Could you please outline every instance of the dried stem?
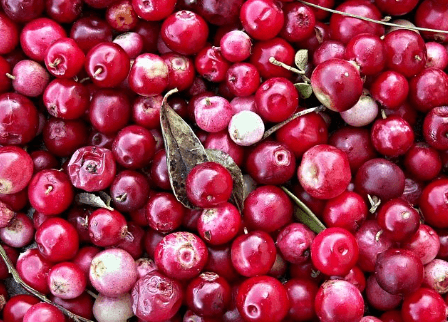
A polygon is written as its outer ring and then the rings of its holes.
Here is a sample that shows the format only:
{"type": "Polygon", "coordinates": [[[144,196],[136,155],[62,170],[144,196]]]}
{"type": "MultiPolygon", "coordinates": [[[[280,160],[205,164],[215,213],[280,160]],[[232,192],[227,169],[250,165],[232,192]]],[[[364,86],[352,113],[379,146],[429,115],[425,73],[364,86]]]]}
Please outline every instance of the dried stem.
{"type": "Polygon", "coordinates": [[[15,282],[22,286],[25,290],[32,294],[44,302],[52,305],[56,307],[60,310],[66,315],[72,319],[76,322],[93,322],[93,321],[82,317],[75,314],[69,311],[63,307],[50,301],[46,296],[37,291],[25,283],[19,275],[15,268],[13,264],[7,255],[4,248],[0,244],[0,255],[4,261],[15,282]]]}
{"type": "Polygon", "coordinates": [[[287,70],[302,76],[303,75],[305,74],[305,71],[302,71],[296,68],[290,66],[284,63],[279,61],[274,57],[270,57],[269,60],[270,63],[277,66],[281,67],[287,70]]]}
{"type": "Polygon", "coordinates": [[[309,6],[326,11],[331,13],[338,14],[370,22],[387,26],[392,27],[398,27],[404,29],[410,30],[427,32],[440,33],[448,34],[448,30],[442,30],[434,29],[419,27],[404,26],[382,20],[377,20],[365,17],[336,10],[320,6],[316,4],[301,0],[297,1],[309,6]]]}
{"type": "Polygon", "coordinates": [[[320,112],[326,109],[323,105],[320,106],[306,109],[302,111],[296,113],[286,120],[280,123],[279,123],[272,127],[263,134],[262,140],[265,139],[271,135],[279,129],[293,120],[301,116],[314,112],[320,112]]]}

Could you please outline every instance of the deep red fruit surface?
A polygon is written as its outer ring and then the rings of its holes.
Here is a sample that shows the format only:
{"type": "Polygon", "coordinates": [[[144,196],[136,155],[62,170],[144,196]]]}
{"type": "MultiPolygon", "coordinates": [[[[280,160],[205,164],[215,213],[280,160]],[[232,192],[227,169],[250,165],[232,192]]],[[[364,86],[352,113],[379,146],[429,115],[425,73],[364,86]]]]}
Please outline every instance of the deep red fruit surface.
{"type": "Polygon", "coordinates": [[[132,5],[135,11],[139,17],[145,20],[150,21],[158,21],[162,20],[170,15],[174,10],[177,1],[172,0],[154,1],[155,0],[148,1],[136,0],[132,0],[132,5]]]}
{"type": "Polygon", "coordinates": [[[364,311],[364,300],[359,290],[352,284],[346,281],[340,280],[330,280],[321,285],[315,299],[315,308],[318,318],[323,322],[354,322],[358,321],[362,318],[364,311]]]}
{"type": "Polygon", "coordinates": [[[351,172],[349,163],[346,153],[330,145],[322,144],[311,148],[304,154],[300,165],[297,171],[297,175],[300,183],[306,192],[312,196],[319,199],[331,199],[341,194],[347,187],[351,179],[351,172]]]}
{"type": "Polygon", "coordinates": [[[419,203],[422,214],[425,219],[425,222],[434,227],[439,228],[448,228],[448,218],[442,214],[448,213],[448,179],[444,178],[440,178],[429,183],[423,190],[419,203]]]}
{"type": "Polygon", "coordinates": [[[149,183],[145,175],[133,170],[124,170],[116,176],[110,188],[110,193],[114,206],[118,211],[127,212],[135,211],[143,206],[147,201],[149,195],[150,189],[149,183]]]}
{"type": "Polygon", "coordinates": [[[127,223],[125,217],[120,213],[114,210],[108,210],[104,208],[100,208],[95,211],[89,216],[89,235],[91,240],[94,245],[102,247],[114,246],[124,239],[127,233],[127,223]]]}
{"type": "Polygon", "coordinates": [[[267,40],[275,37],[281,30],[284,24],[285,19],[279,2],[271,0],[249,0],[244,3],[240,11],[240,20],[246,32],[253,38],[257,40],[267,40]]]}
{"type": "MultiPolygon", "coordinates": [[[[418,7],[416,11],[415,17],[415,21],[416,25],[422,27],[439,29],[444,30],[448,30],[448,22],[444,19],[445,15],[448,11],[448,5],[445,1],[437,2],[427,0],[422,2],[418,7]]],[[[426,39],[432,40],[436,40],[442,42],[446,42],[447,38],[445,33],[432,33],[424,32],[423,34],[426,39]]]]}
{"type": "Polygon", "coordinates": [[[440,247],[440,241],[436,231],[428,225],[421,223],[416,233],[409,239],[401,243],[402,248],[406,249],[411,251],[419,257],[424,266],[429,263],[436,257],[440,247]]]}
{"type": "Polygon", "coordinates": [[[168,192],[161,192],[151,195],[145,206],[145,212],[148,223],[151,228],[162,233],[166,233],[171,232],[178,228],[182,223],[185,211],[185,207],[178,201],[172,193],[168,192]]]}
{"type": "Polygon", "coordinates": [[[335,227],[331,228],[328,228],[318,234],[311,244],[311,258],[314,266],[323,273],[330,276],[333,275],[342,276],[347,274],[355,265],[358,259],[359,253],[358,245],[353,235],[348,231],[342,228],[335,227]]]}
{"type": "Polygon", "coordinates": [[[347,43],[345,51],[345,57],[347,60],[351,60],[355,62],[359,65],[361,74],[366,75],[374,75],[380,72],[384,69],[386,61],[385,52],[383,42],[378,35],[363,33],[365,34],[360,34],[354,37],[347,43]]]}
{"type": "Polygon", "coordinates": [[[315,233],[311,231],[308,227],[300,223],[292,223],[283,228],[278,235],[276,240],[276,244],[278,249],[285,260],[291,263],[296,264],[304,263],[310,259],[310,249],[313,241],[315,237],[315,233]]]}
{"type": "Polygon", "coordinates": [[[47,219],[37,230],[35,237],[38,249],[44,258],[52,262],[59,262],[71,260],[77,253],[79,246],[79,238],[76,230],[67,220],[57,217],[47,219]]]}
{"type": "Polygon", "coordinates": [[[160,273],[161,272],[154,271],[139,279],[135,284],[132,290],[133,310],[136,316],[144,321],[148,321],[155,320],[160,321],[167,320],[174,316],[182,304],[183,298],[183,291],[182,286],[179,282],[160,273]]]}
{"type": "Polygon", "coordinates": [[[212,162],[205,162],[194,167],[189,173],[186,180],[186,190],[188,199],[195,205],[202,208],[209,208],[220,204],[227,201],[230,197],[232,192],[233,180],[228,170],[218,163],[212,162]]]}
{"type": "Polygon", "coordinates": [[[440,155],[438,151],[427,144],[419,142],[421,143],[415,143],[408,151],[405,156],[404,165],[407,171],[410,172],[415,179],[423,181],[428,181],[434,179],[438,175],[442,168],[442,160],[440,155]]]}
{"type": "Polygon", "coordinates": [[[312,319],[316,317],[314,306],[315,297],[318,291],[318,286],[315,282],[302,278],[292,278],[284,284],[286,290],[291,304],[291,307],[288,313],[287,317],[292,319],[295,321],[307,321],[312,319]]]}
{"type": "Polygon", "coordinates": [[[130,88],[136,93],[143,96],[152,96],[160,94],[168,86],[169,78],[169,70],[167,65],[161,57],[157,55],[148,53],[143,53],[135,59],[130,71],[128,79],[130,88]]]}
{"type": "Polygon", "coordinates": [[[78,45],[83,51],[86,55],[91,48],[102,42],[112,42],[112,28],[108,25],[106,21],[98,17],[92,16],[88,16],[79,19],[74,22],[71,28],[70,33],[70,38],[74,39],[78,45]]]}
{"type": "Polygon", "coordinates": [[[70,38],[62,38],[52,43],[47,49],[45,53],[44,61],[48,71],[54,76],[60,78],[71,78],[77,75],[82,69],[84,65],[85,59],[84,53],[74,40],[70,38]]]}
{"type": "Polygon", "coordinates": [[[74,299],[80,296],[85,290],[87,284],[87,280],[85,275],[83,271],[76,264],[69,262],[63,262],[53,266],[50,270],[48,274],[48,283],[51,293],[55,296],[57,296],[63,299],[74,299]]]}
{"type": "Polygon", "coordinates": [[[49,288],[47,282],[47,276],[50,269],[52,265],[50,261],[46,260],[36,248],[32,248],[27,250],[20,255],[17,261],[16,268],[19,275],[27,285],[44,294],[50,294],[49,288]]]}
{"type": "Polygon", "coordinates": [[[376,120],[371,129],[371,136],[372,142],[376,150],[381,154],[391,157],[396,157],[405,154],[413,144],[415,136],[412,128],[409,123],[399,116],[389,116],[388,118],[376,120]]]}
{"type": "Polygon", "coordinates": [[[17,25],[8,16],[3,13],[0,13],[0,33],[5,36],[0,47],[0,55],[4,55],[12,52],[19,42],[19,30],[17,25]]]}
{"type": "Polygon", "coordinates": [[[31,158],[28,153],[19,147],[11,146],[7,146],[3,147],[0,147],[0,194],[13,194],[22,190],[27,186],[31,179],[34,166],[31,158]]]}
{"type": "Polygon", "coordinates": [[[62,23],[71,23],[75,21],[81,13],[82,9],[82,5],[83,1],[81,0],[74,0],[70,1],[64,0],[46,0],[46,11],[47,15],[57,22],[62,23]]]}
{"type": "Polygon", "coordinates": [[[427,143],[434,148],[440,150],[444,150],[448,149],[448,106],[440,106],[434,108],[427,113],[424,120],[423,127],[423,135],[427,143]]]}
{"type": "Polygon", "coordinates": [[[439,106],[447,105],[448,103],[447,95],[448,91],[448,74],[437,68],[426,68],[409,80],[409,101],[416,110],[423,112],[428,112],[433,108],[439,106]]]}
{"type": "Polygon", "coordinates": [[[28,310],[35,304],[39,303],[40,301],[38,298],[31,295],[25,294],[19,294],[21,295],[16,295],[10,298],[10,300],[6,304],[3,310],[3,321],[19,322],[23,322],[23,317],[28,310]]]}
{"type": "Polygon", "coordinates": [[[65,318],[64,314],[60,310],[54,306],[50,304],[46,303],[37,303],[30,308],[25,314],[23,318],[23,322],[52,322],[63,321],[65,318]]]}
{"type": "Polygon", "coordinates": [[[245,321],[256,322],[280,322],[287,314],[290,307],[290,303],[288,298],[288,294],[284,286],[275,278],[267,276],[257,276],[245,280],[239,287],[236,299],[236,305],[239,312],[245,321]]]}
{"type": "Polygon", "coordinates": [[[271,236],[265,232],[261,231],[253,231],[249,233],[239,236],[232,242],[231,253],[232,264],[239,274],[249,277],[260,275],[264,275],[268,273],[275,261],[276,257],[276,249],[275,244],[271,236]]]}
{"type": "Polygon", "coordinates": [[[430,322],[443,321],[447,319],[446,304],[442,297],[438,293],[431,289],[425,288],[420,288],[420,289],[404,298],[403,305],[401,311],[404,322],[410,322],[425,321],[430,322]]]}
{"type": "Polygon", "coordinates": [[[314,93],[321,103],[328,108],[334,111],[339,112],[350,109],[360,98],[363,90],[363,84],[358,69],[352,64],[344,59],[334,58],[317,65],[311,76],[311,82],[314,93]]]}
{"type": "Polygon", "coordinates": [[[383,106],[390,109],[395,109],[405,102],[408,96],[409,90],[409,85],[407,79],[401,74],[397,72],[393,71],[385,71],[377,76],[373,82],[370,87],[370,92],[373,98],[377,101],[383,106]]]}
{"type": "Polygon", "coordinates": [[[376,309],[382,311],[391,310],[397,307],[401,303],[403,299],[403,295],[394,295],[387,292],[380,287],[378,283],[374,274],[372,274],[367,278],[366,289],[366,293],[365,291],[367,303],[376,309]]]}

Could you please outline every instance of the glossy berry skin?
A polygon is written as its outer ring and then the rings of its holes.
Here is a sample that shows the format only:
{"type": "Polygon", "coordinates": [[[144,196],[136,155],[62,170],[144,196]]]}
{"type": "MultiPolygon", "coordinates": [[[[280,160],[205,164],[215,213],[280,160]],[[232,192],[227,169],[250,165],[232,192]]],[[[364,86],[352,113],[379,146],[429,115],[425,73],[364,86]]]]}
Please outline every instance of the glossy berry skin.
{"type": "Polygon", "coordinates": [[[89,219],[89,234],[91,242],[95,245],[100,247],[115,246],[124,239],[128,231],[127,227],[127,223],[125,217],[120,213],[114,210],[108,210],[104,208],[100,208],[90,214],[89,219]]]}
{"type": "Polygon", "coordinates": [[[411,251],[419,257],[423,265],[426,265],[436,258],[437,255],[440,248],[440,240],[435,230],[429,226],[421,223],[416,233],[409,239],[401,243],[401,248],[411,251]]]}
{"type": "Polygon", "coordinates": [[[160,271],[169,277],[181,280],[191,279],[199,274],[206,265],[208,257],[208,251],[204,242],[197,236],[188,232],[175,232],[165,236],[157,245],[155,250],[154,257],[155,262],[160,271]]]}
{"type": "Polygon", "coordinates": [[[311,245],[311,259],[315,267],[323,273],[327,275],[333,275],[342,276],[347,274],[355,265],[358,259],[359,251],[357,242],[353,235],[345,229],[337,227],[333,227],[325,230],[318,234],[314,239],[311,245]]]}
{"type": "Polygon", "coordinates": [[[24,247],[28,245],[33,241],[34,235],[34,230],[33,221],[23,213],[17,213],[13,219],[8,223],[8,226],[0,229],[0,238],[2,242],[11,247],[19,248],[24,247]]]}
{"type": "Polygon", "coordinates": [[[322,213],[322,219],[327,227],[338,227],[343,228],[353,233],[355,233],[363,223],[367,217],[368,211],[367,206],[362,197],[357,193],[350,191],[345,191],[340,195],[327,201],[322,213]]]}
{"type": "Polygon", "coordinates": [[[255,99],[257,107],[257,112],[265,121],[278,123],[283,121],[290,117],[298,107],[299,101],[298,93],[292,82],[285,78],[275,77],[267,80],[261,84],[255,94],[255,99]]]}
{"type": "Polygon", "coordinates": [[[4,34],[4,39],[0,47],[0,54],[3,55],[7,54],[13,51],[16,46],[18,45],[19,41],[19,31],[18,27],[14,21],[9,18],[3,11],[0,15],[0,31],[3,36],[4,34]]]}
{"type": "Polygon", "coordinates": [[[100,18],[92,16],[81,18],[75,21],[72,26],[70,32],[70,38],[74,39],[83,52],[86,54],[88,53],[90,49],[102,42],[112,42],[112,28],[108,25],[106,21],[100,18]]]}
{"type": "Polygon", "coordinates": [[[409,101],[416,110],[426,113],[435,107],[446,105],[448,104],[447,94],[448,92],[448,75],[443,71],[437,68],[432,67],[426,68],[418,74],[413,77],[409,80],[409,101]]]}
{"type": "Polygon", "coordinates": [[[239,274],[248,277],[267,274],[276,260],[276,250],[274,242],[271,236],[265,232],[261,231],[253,231],[249,233],[239,236],[232,242],[231,251],[231,256],[232,264],[239,274]]]}
{"type": "Polygon", "coordinates": [[[339,112],[347,110],[353,106],[359,99],[361,97],[363,85],[359,72],[354,65],[345,60],[334,58],[317,65],[311,76],[311,83],[313,88],[313,92],[322,104],[331,110],[339,112]]]}
{"type": "Polygon", "coordinates": [[[37,230],[35,238],[39,252],[47,260],[54,262],[59,262],[71,260],[77,253],[79,246],[79,237],[76,230],[67,220],[57,217],[47,219],[37,230]]]}
{"type": "Polygon", "coordinates": [[[448,228],[448,219],[442,215],[448,211],[447,195],[448,191],[448,179],[444,178],[440,178],[435,180],[430,183],[423,189],[422,194],[420,198],[419,205],[426,223],[433,227],[440,228],[448,228]]]}
{"type": "Polygon", "coordinates": [[[86,145],[88,137],[88,128],[86,123],[80,119],[74,120],[63,120],[59,118],[51,117],[44,125],[42,134],[45,145],[49,152],[58,157],[70,157],[79,147],[86,145]]]}
{"type": "Polygon", "coordinates": [[[51,293],[55,296],[57,296],[63,299],[72,299],[76,298],[82,294],[85,290],[87,284],[87,280],[85,275],[83,271],[76,264],[69,262],[65,262],[54,265],[50,270],[48,276],[48,283],[51,293]]]}
{"type": "Polygon", "coordinates": [[[442,297],[438,293],[431,289],[427,288],[421,288],[405,297],[403,303],[401,310],[402,317],[405,322],[412,322],[423,321],[432,322],[445,321],[447,317],[446,308],[446,304],[442,297]]]}
{"type": "Polygon", "coordinates": [[[278,2],[271,0],[249,0],[244,3],[240,11],[240,20],[245,31],[253,38],[257,40],[267,40],[275,37],[282,29],[284,22],[283,12],[278,2]]]}
{"type": "Polygon", "coordinates": [[[395,109],[405,102],[408,96],[409,92],[409,85],[407,79],[401,74],[397,72],[391,71],[385,71],[377,76],[371,85],[370,90],[371,96],[383,106],[390,109],[395,109]]]}
{"type": "Polygon", "coordinates": [[[62,26],[50,19],[42,17],[33,20],[26,24],[22,30],[20,36],[20,44],[24,53],[30,58],[38,62],[43,62],[45,57],[45,52],[49,46],[59,39],[67,37],[66,33],[62,26]]]}
{"type": "Polygon", "coordinates": [[[226,79],[226,73],[230,66],[229,62],[224,59],[219,48],[207,45],[196,55],[194,65],[197,72],[203,77],[209,81],[218,83],[226,79]]]}
{"type": "Polygon", "coordinates": [[[293,205],[286,193],[277,186],[269,185],[261,186],[252,191],[245,199],[243,212],[244,222],[251,230],[261,230],[270,233],[279,229],[291,221],[293,212],[293,205]]]}
{"type": "Polygon", "coordinates": [[[334,58],[345,59],[345,45],[338,41],[329,40],[325,40],[319,47],[317,47],[313,54],[312,64],[316,66],[321,63],[330,59],[334,58]]]}
{"type": "Polygon", "coordinates": [[[239,287],[236,299],[236,306],[244,321],[257,322],[278,322],[282,321],[289,311],[290,305],[287,292],[284,286],[275,278],[268,276],[256,276],[245,280],[239,287]]]}
{"type": "Polygon", "coordinates": [[[85,65],[85,69],[88,75],[96,86],[103,88],[110,88],[118,86],[121,82],[125,80],[128,75],[130,68],[130,60],[125,51],[117,44],[111,42],[107,43],[101,43],[90,49],[86,56],[85,65]]]}
{"type": "Polygon", "coordinates": [[[110,194],[114,206],[118,211],[127,212],[135,211],[144,206],[148,199],[150,191],[150,186],[146,176],[138,172],[130,170],[125,170],[118,173],[110,187],[110,194]]]}
{"type": "Polygon", "coordinates": [[[401,199],[392,199],[381,206],[377,214],[377,220],[384,232],[388,234],[389,238],[394,241],[401,242],[413,236],[417,231],[420,224],[420,216],[418,212],[405,201],[401,199]]]}
{"type": "Polygon", "coordinates": [[[45,65],[50,74],[59,78],[71,78],[77,75],[82,69],[84,67],[85,57],[84,53],[74,40],[70,38],[61,38],[53,43],[46,50],[44,59],[45,65]]]}
{"type": "MultiPolygon", "coordinates": [[[[189,88],[193,85],[195,74],[195,69],[193,60],[187,56],[177,54],[173,52],[171,53],[167,53],[161,56],[167,66],[169,71],[168,80],[168,89],[176,88],[180,91],[183,91],[189,88]]],[[[169,104],[174,108],[172,105],[172,101],[168,100],[169,104]]]]}
{"type": "Polygon", "coordinates": [[[360,320],[364,313],[364,301],[360,292],[354,285],[346,281],[340,280],[330,280],[321,285],[317,293],[315,300],[315,308],[318,318],[323,322],[356,322],[360,320]]]}
{"type": "Polygon", "coordinates": [[[286,290],[291,304],[291,307],[288,313],[287,317],[295,321],[308,321],[316,317],[314,307],[314,303],[315,297],[319,289],[317,283],[307,279],[303,278],[292,278],[284,284],[286,290]]]}
{"type": "Polygon", "coordinates": [[[447,134],[448,130],[448,106],[440,106],[434,108],[427,113],[424,120],[423,127],[423,135],[427,143],[432,147],[438,150],[444,150],[448,149],[448,138],[447,134]]]}
{"type": "Polygon", "coordinates": [[[31,206],[39,212],[48,216],[61,214],[63,212],[68,209],[74,198],[74,191],[69,178],[65,172],[52,169],[46,169],[35,174],[28,187],[28,196],[31,206]]]}
{"type": "Polygon", "coordinates": [[[399,29],[391,32],[386,35],[384,39],[384,43],[386,54],[386,65],[388,69],[401,73],[406,77],[410,77],[415,75],[424,69],[426,62],[426,49],[424,41],[420,35],[410,30],[399,29]]]}
{"type": "Polygon", "coordinates": [[[153,136],[150,131],[143,127],[136,125],[130,125],[121,130],[116,136],[112,145],[112,152],[117,163],[128,169],[138,169],[147,166],[154,156],[156,143],[153,136]]]}
{"type": "Polygon", "coordinates": [[[174,13],[167,17],[162,24],[160,34],[162,39],[168,47],[170,49],[178,53],[186,55],[190,55],[198,53],[205,45],[208,37],[209,31],[208,26],[204,19],[199,15],[191,11],[183,10],[174,13]]]}
{"type": "Polygon", "coordinates": [[[5,145],[22,145],[31,141],[36,135],[38,128],[38,122],[39,122],[37,109],[29,99],[22,95],[14,93],[5,93],[0,95],[0,144],[5,145]]]}
{"type": "Polygon", "coordinates": [[[366,290],[365,292],[367,303],[375,309],[383,311],[390,310],[394,309],[400,305],[403,299],[403,295],[394,295],[387,292],[380,287],[378,283],[374,274],[372,274],[367,278],[366,285],[366,290]]]}
{"type": "Polygon", "coordinates": [[[391,248],[378,255],[375,267],[375,276],[378,283],[383,289],[389,293],[394,294],[411,293],[416,291],[422,283],[423,279],[423,266],[421,261],[414,252],[403,249],[391,248]]]}
{"type": "Polygon", "coordinates": [[[233,180],[228,170],[221,165],[215,162],[206,162],[197,165],[189,172],[186,181],[186,188],[188,200],[198,207],[205,208],[210,208],[225,202],[230,198],[233,186],[233,180]]]}
{"type": "Polygon", "coordinates": [[[47,86],[43,94],[43,102],[49,114],[55,117],[69,120],[81,118],[88,108],[90,102],[89,93],[87,87],[70,79],[55,79],[47,86]]]}
{"type": "Polygon", "coordinates": [[[23,321],[23,317],[28,310],[35,304],[40,303],[40,300],[36,297],[31,295],[25,294],[20,294],[11,297],[6,303],[3,310],[3,321],[19,322],[23,321]]]}
{"type": "Polygon", "coordinates": [[[45,68],[40,64],[32,60],[20,60],[14,67],[12,71],[12,75],[14,78],[12,81],[12,85],[15,91],[20,94],[24,95],[28,97],[37,97],[41,95],[45,89],[49,81],[49,75],[45,68]]]}
{"type": "Polygon", "coordinates": [[[232,30],[227,33],[221,38],[220,43],[221,53],[225,59],[231,62],[241,62],[245,60],[250,57],[252,44],[251,39],[245,32],[238,30],[232,30]]]}
{"type": "Polygon", "coordinates": [[[190,309],[197,314],[204,317],[215,317],[220,316],[225,313],[230,304],[231,296],[231,288],[227,281],[222,277],[215,273],[209,272],[204,272],[190,282],[187,287],[185,293],[185,300],[189,309],[190,309]]]}
{"type": "Polygon", "coordinates": [[[271,141],[266,141],[261,143],[251,150],[246,160],[246,170],[257,183],[268,185],[280,185],[291,179],[295,173],[296,167],[295,157],[293,153],[288,147],[283,144],[271,141]]]}
{"type": "Polygon", "coordinates": [[[173,317],[182,305],[183,299],[183,293],[182,284],[178,281],[168,277],[157,271],[154,271],[140,278],[135,284],[132,290],[132,308],[135,315],[143,321],[167,321],[173,317]]]}
{"type": "MultiPolygon", "coordinates": [[[[343,15],[333,14],[330,19],[330,29],[331,37],[335,40],[341,41],[344,44],[349,42],[354,37],[359,34],[366,33],[376,35],[380,37],[384,34],[384,27],[378,24],[349,17],[343,15]]],[[[376,20],[381,20],[382,14],[373,3],[357,0],[349,0],[336,7],[336,10],[365,17],[376,20]]]]}
{"type": "Polygon", "coordinates": [[[47,303],[38,303],[32,306],[25,314],[23,318],[23,322],[49,322],[64,321],[65,317],[63,313],[59,309],[52,305],[47,303]]]}
{"type": "Polygon", "coordinates": [[[384,201],[394,198],[398,198],[403,194],[405,186],[405,175],[399,166],[383,158],[375,158],[364,163],[359,169],[355,177],[355,191],[365,198],[369,195],[377,197],[384,201]]]}
{"type": "Polygon", "coordinates": [[[439,174],[442,169],[442,160],[440,155],[438,151],[427,144],[422,142],[418,143],[415,143],[408,151],[405,156],[404,163],[405,168],[415,179],[423,181],[428,181],[433,179],[439,174]]]}
{"type": "Polygon", "coordinates": [[[168,67],[160,56],[148,53],[145,53],[140,55],[135,59],[130,71],[128,79],[130,88],[136,93],[143,96],[152,96],[160,94],[168,85],[168,81],[169,71],[168,67]]]}
{"type": "Polygon", "coordinates": [[[230,92],[234,95],[238,97],[244,97],[252,95],[258,88],[260,84],[260,76],[258,71],[255,66],[249,63],[235,63],[227,70],[226,77],[226,83],[229,88],[230,92]]]}
{"type": "Polygon", "coordinates": [[[405,154],[410,148],[414,142],[414,132],[410,124],[401,117],[392,115],[386,118],[377,120],[373,125],[371,131],[371,140],[376,150],[381,154],[391,157],[396,157],[405,154]]]}
{"type": "Polygon", "coordinates": [[[315,9],[300,3],[288,3],[282,8],[284,12],[285,19],[283,27],[280,33],[281,36],[289,42],[298,42],[306,39],[313,35],[316,19],[314,10],[315,9]]]}
{"type": "Polygon", "coordinates": [[[103,190],[111,185],[114,179],[116,171],[116,164],[112,153],[110,150],[103,148],[88,146],[79,149],[73,154],[67,166],[67,172],[74,187],[90,192],[103,190]]]}
{"type": "Polygon", "coordinates": [[[16,268],[19,275],[24,281],[28,285],[32,287],[39,292],[46,294],[50,294],[49,288],[47,282],[47,276],[52,264],[51,262],[44,258],[37,248],[33,248],[25,251],[26,252],[21,253],[17,261],[16,268]]]}
{"type": "Polygon", "coordinates": [[[0,93],[8,92],[11,87],[11,80],[7,75],[7,74],[11,74],[12,70],[10,63],[5,59],[2,56],[0,59],[0,74],[3,76],[0,76],[0,93]]]}
{"type": "Polygon", "coordinates": [[[210,245],[220,245],[228,243],[237,235],[240,230],[242,221],[241,220],[241,215],[237,208],[228,202],[227,202],[213,208],[204,209],[198,220],[197,225],[198,234],[210,245]]]}
{"type": "Polygon", "coordinates": [[[360,73],[364,75],[374,75],[380,72],[384,69],[386,61],[384,45],[382,41],[378,35],[364,33],[355,36],[347,43],[345,51],[345,57],[347,60],[351,60],[357,63],[360,67],[360,73]]]}
{"type": "Polygon", "coordinates": [[[194,117],[197,124],[199,128],[205,131],[214,133],[222,131],[227,129],[233,115],[232,109],[230,104],[228,100],[223,97],[219,96],[211,96],[209,97],[205,97],[195,102],[194,107],[194,117]]]}
{"type": "Polygon", "coordinates": [[[21,148],[14,146],[5,146],[0,148],[0,193],[8,195],[16,193],[24,189],[29,183],[32,177],[34,165],[32,160],[29,154],[21,148]]]}
{"type": "Polygon", "coordinates": [[[145,212],[148,223],[151,228],[162,233],[166,233],[171,232],[178,228],[182,223],[185,211],[185,207],[178,201],[172,193],[168,192],[160,192],[150,196],[148,201],[145,206],[145,212]]]}
{"type": "Polygon", "coordinates": [[[139,21],[139,18],[131,3],[131,0],[123,0],[119,1],[116,1],[107,8],[105,18],[109,25],[115,30],[122,33],[134,30],[139,21]]]}
{"type": "Polygon", "coordinates": [[[300,223],[291,223],[282,229],[277,237],[276,242],[277,247],[283,257],[286,261],[290,263],[297,264],[304,263],[310,259],[310,250],[312,242],[316,235],[306,226],[300,223]]]}
{"type": "Polygon", "coordinates": [[[327,144],[321,144],[313,147],[304,154],[300,165],[297,171],[297,175],[300,183],[303,187],[305,191],[315,198],[322,199],[330,199],[338,196],[346,189],[351,179],[351,172],[349,162],[345,152],[327,144]]]}
{"type": "Polygon", "coordinates": [[[83,1],[81,0],[68,1],[64,0],[46,0],[46,12],[48,16],[54,20],[59,23],[73,23],[79,16],[81,14],[83,1]]]}

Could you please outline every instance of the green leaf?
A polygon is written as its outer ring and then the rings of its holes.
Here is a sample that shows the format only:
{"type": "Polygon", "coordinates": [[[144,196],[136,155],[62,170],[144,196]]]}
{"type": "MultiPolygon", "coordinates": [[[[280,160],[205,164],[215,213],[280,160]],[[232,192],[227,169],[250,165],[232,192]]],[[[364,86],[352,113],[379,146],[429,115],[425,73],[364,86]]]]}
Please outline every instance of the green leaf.
{"type": "Polygon", "coordinates": [[[312,94],[313,92],[311,84],[307,83],[296,83],[294,85],[298,91],[300,95],[303,99],[305,99],[309,98],[312,94]]]}
{"type": "Polygon", "coordinates": [[[308,63],[308,50],[306,49],[299,49],[295,55],[295,64],[299,70],[304,71],[305,71],[307,63],[308,63]]]}
{"type": "Polygon", "coordinates": [[[320,233],[322,231],[327,228],[324,225],[310,209],[296,196],[286,188],[282,186],[282,188],[295,203],[298,207],[295,212],[295,216],[299,221],[307,226],[316,233],[320,233]]]}
{"type": "Polygon", "coordinates": [[[102,198],[92,193],[83,192],[76,195],[76,200],[78,203],[98,208],[104,208],[112,211],[113,209],[110,205],[105,202],[102,198]]]}

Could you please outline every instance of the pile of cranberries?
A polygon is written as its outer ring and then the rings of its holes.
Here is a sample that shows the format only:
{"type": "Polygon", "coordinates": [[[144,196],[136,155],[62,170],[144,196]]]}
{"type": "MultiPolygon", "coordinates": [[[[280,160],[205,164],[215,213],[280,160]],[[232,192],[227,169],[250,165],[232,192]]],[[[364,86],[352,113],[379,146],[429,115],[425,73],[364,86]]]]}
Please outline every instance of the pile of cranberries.
{"type": "MultiPolygon", "coordinates": [[[[448,53],[448,0],[311,0],[307,3],[285,0],[0,0],[0,253],[10,259],[23,282],[59,306],[86,320],[102,322],[195,322],[315,322],[442,322],[447,320],[448,288],[448,53]],[[244,173],[245,197],[243,210],[231,202],[236,183],[229,169],[216,162],[199,163],[183,175],[184,182],[175,182],[169,170],[160,116],[165,94],[175,88],[178,92],[166,98],[168,105],[189,124],[204,147],[227,153],[244,173]],[[187,208],[173,192],[181,184],[193,209],[187,208]],[[321,222],[307,225],[296,220],[312,211],[321,222]],[[290,191],[309,208],[297,212],[290,191]],[[295,113],[322,105],[317,111],[291,119],[295,113]],[[265,139],[265,131],[284,122],[283,126],[265,139]],[[313,90],[313,96],[304,95],[303,89],[313,90]],[[390,28],[381,22],[393,20],[390,28]],[[420,28],[440,29],[433,33],[420,28]]],[[[3,280],[12,279],[5,262],[0,261],[0,322],[73,322],[57,307],[28,294],[9,294],[3,280]]]]}

